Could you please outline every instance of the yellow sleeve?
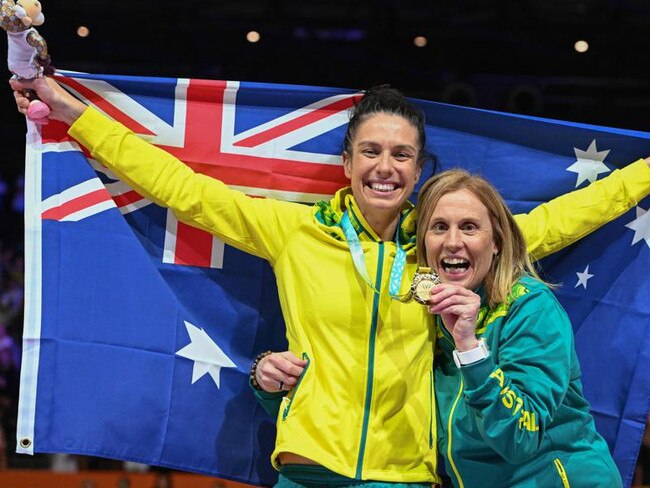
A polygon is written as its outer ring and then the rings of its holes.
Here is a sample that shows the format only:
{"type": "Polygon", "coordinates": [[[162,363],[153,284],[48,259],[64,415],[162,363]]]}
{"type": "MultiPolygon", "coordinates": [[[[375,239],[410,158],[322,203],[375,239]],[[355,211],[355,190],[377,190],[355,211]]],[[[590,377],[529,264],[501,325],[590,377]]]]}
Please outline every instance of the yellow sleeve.
{"type": "Polygon", "coordinates": [[[160,205],[170,208],[179,220],[210,232],[234,247],[268,260],[273,263],[296,227],[309,218],[311,210],[309,206],[270,199],[250,198],[241,192],[229,189],[222,181],[197,173],[170,154],[144,141],[122,125],[109,119],[90,106],[70,128],[68,134],[90,151],[91,156],[112,171],[122,180],[143,196],[160,205]]]}
{"type": "Polygon", "coordinates": [[[540,259],[564,248],[624,213],[650,193],[650,169],[645,160],[641,159],[624,168],[614,171],[610,175],[583,188],[558,197],[533,209],[530,213],[515,215],[516,220],[525,237],[529,254],[535,259],[540,259]]]}

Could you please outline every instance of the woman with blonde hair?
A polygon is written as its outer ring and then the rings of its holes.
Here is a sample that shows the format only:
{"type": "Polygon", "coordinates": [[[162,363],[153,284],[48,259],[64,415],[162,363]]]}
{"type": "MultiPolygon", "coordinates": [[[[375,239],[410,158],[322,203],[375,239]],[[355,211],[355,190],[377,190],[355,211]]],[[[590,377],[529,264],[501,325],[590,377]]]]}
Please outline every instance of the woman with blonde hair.
{"type": "Polygon", "coordinates": [[[488,486],[493,487],[621,487],[621,479],[604,440],[598,433],[582,391],[580,366],[575,352],[572,328],[567,315],[549,288],[538,276],[529,259],[523,235],[498,192],[485,180],[461,170],[453,170],[434,176],[423,185],[418,202],[417,244],[419,264],[433,268],[442,282],[432,288],[428,309],[435,316],[439,353],[436,358],[435,385],[438,419],[438,449],[445,458],[447,471],[456,487],[488,486]]]}

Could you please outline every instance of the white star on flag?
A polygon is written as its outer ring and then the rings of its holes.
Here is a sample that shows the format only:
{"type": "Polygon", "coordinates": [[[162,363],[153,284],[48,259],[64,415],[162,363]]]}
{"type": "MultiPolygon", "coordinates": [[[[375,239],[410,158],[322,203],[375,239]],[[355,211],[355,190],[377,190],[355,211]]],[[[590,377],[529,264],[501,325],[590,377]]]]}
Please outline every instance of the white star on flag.
{"type": "Polygon", "coordinates": [[[191,343],[176,352],[177,355],[194,361],[192,384],[193,384],[208,372],[219,389],[220,386],[220,368],[232,368],[236,366],[222,350],[209,336],[204,330],[199,328],[188,322],[184,321],[187,330],[190,337],[191,343]]]}
{"type": "Polygon", "coordinates": [[[575,154],[577,159],[575,163],[568,167],[567,171],[578,173],[577,180],[575,187],[577,188],[582,182],[586,181],[593,182],[597,179],[599,174],[606,173],[611,171],[603,162],[611,150],[597,151],[595,138],[591,143],[586,151],[584,151],[574,147],[575,154]]]}
{"type": "Polygon", "coordinates": [[[643,239],[650,248],[650,213],[642,208],[637,206],[636,209],[636,219],[624,226],[635,231],[634,237],[632,242],[632,246],[643,239]]]}
{"type": "Polygon", "coordinates": [[[587,281],[595,275],[589,273],[589,266],[588,264],[583,272],[577,272],[576,274],[578,277],[578,281],[575,286],[576,288],[581,285],[586,289],[587,289],[587,281]]]}

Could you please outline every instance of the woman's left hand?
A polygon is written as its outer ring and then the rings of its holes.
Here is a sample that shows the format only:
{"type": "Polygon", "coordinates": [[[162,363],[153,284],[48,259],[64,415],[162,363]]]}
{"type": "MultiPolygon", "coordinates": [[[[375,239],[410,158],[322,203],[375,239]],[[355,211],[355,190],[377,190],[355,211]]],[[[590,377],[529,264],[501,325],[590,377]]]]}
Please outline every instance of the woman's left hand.
{"type": "Polygon", "coordinates": [[[431,289],[431,297],[429,303],[429,312],[440,316],[446,328],[452,336],[459,351],[463,351],[475,348],[479,344],[475,334],[477,317],[480,307],[481,299],[479,295],[468,289],[461,286],[445,283],[436,286],[431,289]]]}

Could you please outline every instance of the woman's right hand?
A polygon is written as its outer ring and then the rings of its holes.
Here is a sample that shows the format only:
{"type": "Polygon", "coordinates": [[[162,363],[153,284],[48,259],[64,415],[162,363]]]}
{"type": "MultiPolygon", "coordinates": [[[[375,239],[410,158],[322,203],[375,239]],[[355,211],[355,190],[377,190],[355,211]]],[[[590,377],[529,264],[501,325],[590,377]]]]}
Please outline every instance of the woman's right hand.
{"type": "Polygon", "coordinates": [[[14,96],[18,111],[26,115],[31,100],[25,96],[25,90],[31,89],[35,91],[39,99],[45,103],[50,107],[51,111],[49,118],[62,121],[70,125],[83,113],[87,106],[62,88],[54,78],[50,77],[44,77],[31,80],[20,80],[13,78],[9,80],[11,87],[14,91],[14,96]]]}
{"type": "Polygon", "coordinates": [[[477,318],[481,302],[481,297],[471,290],[464,287],[447,283],[434,286],[431,290],[431,295],[429,305],[429,312],[440,316],[445,327],[452,336],[459,351],[466,351],[474,348],[479,344],[475,333],[477,318]]]}
{"type": "Polygon", "coordinates": [[[255,373],[255,378],[257,382],[265,392],[275,392],[292,389],[297,383],[308,361],[300,359],[288,350],[284,352],[272,353],[261,359],[257,366],[255,373]]]}

